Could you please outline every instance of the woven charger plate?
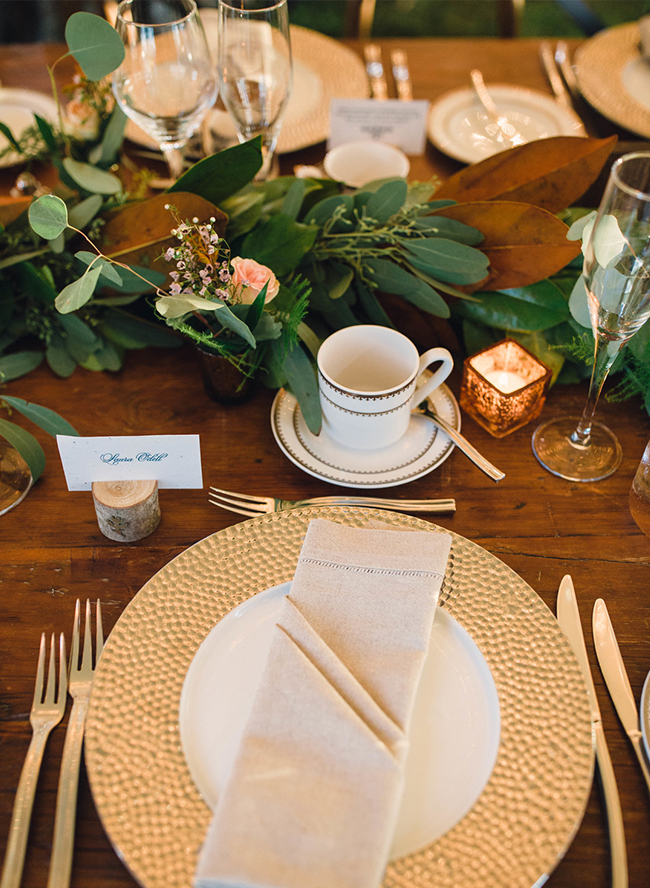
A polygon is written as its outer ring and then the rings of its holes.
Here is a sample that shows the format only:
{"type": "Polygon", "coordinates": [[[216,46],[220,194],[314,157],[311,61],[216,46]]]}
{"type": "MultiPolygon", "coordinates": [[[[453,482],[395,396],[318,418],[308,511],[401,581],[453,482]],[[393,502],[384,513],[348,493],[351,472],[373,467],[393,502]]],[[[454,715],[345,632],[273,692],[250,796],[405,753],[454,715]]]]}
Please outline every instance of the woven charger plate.
{"type": "Polygon", "coordinates": [[[580,90],[586,99],[604,116],[615,123],[645,138],[650,138],[650,108],[639,101],[624,87],[624,76],[627,68],[640,60],[640,35],[637,23],[633,22],[599,32],[579,47],[574,58],[577,79],[580,90]]]}
{"type": "MultiPolygon", "coordinates": [[[[312,507],[265,515],[213,534],[185,551],[160,570],[131,601],[110,634],[94,679],[85,739],[86,763],[97,811],[117,853],[144,888],[191,888],[199,849],[212,816],[191,778],[181,748],[178,715],[183,680],[199,645],[222,617],[253,594],[292,578],[306,528],[311,518],[320,517],[359,527],[378,517],[398,528],[439,532],[443,529],[413,517],[380,510],[312,507]]],[[[574,836],[583,815],[591,785],[594,760],[590,714],[584,682],[577,661],[551,613],[534,591],[507,566],[472,542],[452,533],[452,548],[439,603],[469,632],[488,664],[497,687],[501,719],[500,747],[492,776],[473,809],[449,833],[417,852],[389,863],[383,888],[529,888],[554,868],[574,836]]]]}

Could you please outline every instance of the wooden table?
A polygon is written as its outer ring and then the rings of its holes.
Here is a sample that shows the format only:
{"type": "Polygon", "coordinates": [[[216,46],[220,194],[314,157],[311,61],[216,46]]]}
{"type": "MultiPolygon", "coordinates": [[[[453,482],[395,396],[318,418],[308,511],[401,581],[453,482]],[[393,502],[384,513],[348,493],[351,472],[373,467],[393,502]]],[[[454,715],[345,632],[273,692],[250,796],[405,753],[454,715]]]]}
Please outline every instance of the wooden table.
{"type": "MultiPolygon", "coordinates": [[[[596,687],[622,799],[627,838],[631,888],[646,888],[649,878],[650,801],[633,753],[617,718],[596,664],[590,632],[591,609],[597,596],[606,598],[637,700],[650,665],[650,542],[636,527],[628,510],[628,490],[650,433],[650,422],[638,399],[622,404],[601,403],[597,414],[617,432],[624,449],[623,465],[613,477],[594,485],[564,482],[540,468],[530,448],[531,425],[497,441],[465,415],[462,430],[489,459],[506,471],[506,479],[495,486],[457,450],[437,471],[393,493],[410,497],[455,497],[459,506],[454,516],[438,516],[436,522],[482,545],[522,576],[553,610],[560,578],[568,572],[574,577],[596,687]]],[[[20,506],[0,519],[0,848],[4,849],[16,787],[31,733],[28,720],[40,633],[65,631],[69,640],[75,598],[100,598],[108,631],[143,584],[173,557],[198,540],[240,520],[208,504],[206,491],[161,491],[162,522],[156,533],[138,543],[120,546],[99,533],[90,494],[67,492],[54,440],[39,433],[48,458],[47,471],[20,506]]],[[[301,472],[284,457],[274,442],[268,417],[273,394],[263,389],[244,407],[217,406],[204,394],[194,353],[185,347],[177,351],[130,352],[122,372],[98,374],[78,369],[68,381],[55,378],[46,367],[8,385],[5,392],[44,404],[63,414],[84,435],[156,433],[198,433],[201,437],[205,483],[253,493],[266,493],[293,499],[336,492],[330,485],[301,472]]],[[[466,81],[470,66],[481,66],[487,78],[547,89],[537,61],[537,42],[488,40],[399,40],[409,50],[416,96],[431,98],[466,81]]],[[[72,885],[78,888],[126,888],[135,884],[104,835],[85,779],[82,774],[72,885]]],[[[609,855],[602,801],[594,787],[578,834],[547,884],[552,888],[606,888],[609,884],[609,855]]],[[[46,884],[59,764],[66,721],[51,736],[38,788],[23,885],[32,888],[46,884]]],[[[4,47],[0,59],[2,84],[47,89],[43,63],[58,56],[52,47],[4,47]]],[[[586,393],[584,386],[553,389],[541,418],[581,411],[586,393]]],[[[455,165],[429,146],[425,157],[413,161],[413,178],[448,174],[455,165]]],[[[322,156],[323,145],[282,160],[285,166],[322,156]]],[[[456,371],[449,385],[458,396],[460,376],[456,371]]]]}

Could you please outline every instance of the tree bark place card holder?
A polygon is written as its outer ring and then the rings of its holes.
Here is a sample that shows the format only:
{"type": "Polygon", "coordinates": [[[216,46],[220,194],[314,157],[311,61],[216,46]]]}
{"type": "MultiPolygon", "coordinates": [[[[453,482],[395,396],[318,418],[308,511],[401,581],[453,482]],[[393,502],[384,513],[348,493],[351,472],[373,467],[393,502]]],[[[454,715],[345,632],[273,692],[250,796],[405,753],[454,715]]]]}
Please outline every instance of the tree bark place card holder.
{"type": "Polygon", "coordinates": [[[99,527],[105,537],[120,542],[133,542],[151,534],[158,526],[161,516],[158,494],[159,488],[203,489],[199,435],[110,436],[85,438],[59,435],[57,441],[67,485],[70,491],[91,490],[99,527]]]}

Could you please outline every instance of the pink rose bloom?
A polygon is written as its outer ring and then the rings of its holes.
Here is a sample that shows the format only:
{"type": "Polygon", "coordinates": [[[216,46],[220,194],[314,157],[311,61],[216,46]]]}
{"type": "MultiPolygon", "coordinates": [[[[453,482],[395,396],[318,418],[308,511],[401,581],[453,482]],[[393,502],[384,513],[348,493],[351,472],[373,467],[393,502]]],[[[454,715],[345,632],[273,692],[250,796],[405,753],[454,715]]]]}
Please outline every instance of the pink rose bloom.
{"type": "Polygon", "coordinates": [[[99,116],[96,110],[78,99],[74,99],[66,105],[64,111],[65,121],[64,125],[66,133],[81,141],[88,141],[96,139],[99,134],[99,116]]]}
{"type": "Polygon", "coordinates": [[[268,280],[269,283],[265,298],[265,304],[272,300],[278,293],[280,284],[271,270],[251,259],[246,259],[236,256],[231,263],[234,269],[231,280],[232,284],[240,290],[241,302],[247,304],[251,304],[259,294],[268,280]]]}

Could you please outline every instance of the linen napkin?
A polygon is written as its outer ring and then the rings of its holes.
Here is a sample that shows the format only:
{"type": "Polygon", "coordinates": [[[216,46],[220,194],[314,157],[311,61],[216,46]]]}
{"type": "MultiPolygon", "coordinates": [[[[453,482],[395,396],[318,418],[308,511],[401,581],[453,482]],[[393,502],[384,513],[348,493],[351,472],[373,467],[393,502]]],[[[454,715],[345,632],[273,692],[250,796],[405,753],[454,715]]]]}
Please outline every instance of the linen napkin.
{"type": "Polygon", "coordinates": [[[388,857],[403,787],[403,764],[407,746],[406,734],[451,542],[446,534],[357,529],[317,519],[309,524],[289,598],[282,607],[266,665],[229,779],[219,800],[198,860],[195,888],[379,888],[388,857]]]}

